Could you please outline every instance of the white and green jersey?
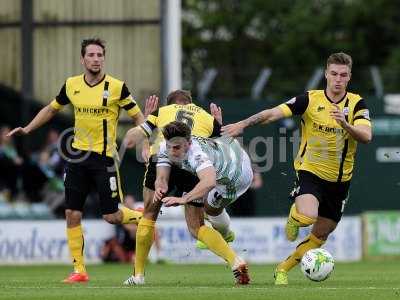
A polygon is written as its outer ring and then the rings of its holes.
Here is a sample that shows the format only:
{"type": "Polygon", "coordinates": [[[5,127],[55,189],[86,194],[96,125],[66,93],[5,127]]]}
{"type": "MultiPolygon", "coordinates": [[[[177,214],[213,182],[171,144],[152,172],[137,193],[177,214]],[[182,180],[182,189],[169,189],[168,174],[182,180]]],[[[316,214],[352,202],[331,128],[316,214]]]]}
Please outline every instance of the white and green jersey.
{"type": "Polygon", "coordinates": [[[204,138],[192,136],[191,140],[192,142],[185,158],[181,163],[174,162],[168,157],[168,153],[166,147],[166,141],[161,144],[158,156],[157,166],[170,166],[173,164],[195,175],[202,170],[211,166],[216,170],[217,190],[218,194],[213,195],[214,198],[225,198],[230,203],[247,190],[251,183],[253,177],[250,160],[247,154],[236,139],[225,137],[221,137],[214,139],[204,138]]]}

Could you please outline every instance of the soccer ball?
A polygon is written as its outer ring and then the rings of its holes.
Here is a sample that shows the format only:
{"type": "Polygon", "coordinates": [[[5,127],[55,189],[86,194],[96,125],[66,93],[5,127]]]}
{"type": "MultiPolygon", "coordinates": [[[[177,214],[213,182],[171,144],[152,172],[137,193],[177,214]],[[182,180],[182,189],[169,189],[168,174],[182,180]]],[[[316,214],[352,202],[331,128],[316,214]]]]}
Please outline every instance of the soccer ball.
{"type": "Polygon", "coordinates": [[[301,269],[304,275],[308,278],[313,281],[322,281],[328,278],[334,269],[334,260],[331,254],[327,251],[321,248],[313,249],[306,252],[302,258],[301,263],[301,269]]]}

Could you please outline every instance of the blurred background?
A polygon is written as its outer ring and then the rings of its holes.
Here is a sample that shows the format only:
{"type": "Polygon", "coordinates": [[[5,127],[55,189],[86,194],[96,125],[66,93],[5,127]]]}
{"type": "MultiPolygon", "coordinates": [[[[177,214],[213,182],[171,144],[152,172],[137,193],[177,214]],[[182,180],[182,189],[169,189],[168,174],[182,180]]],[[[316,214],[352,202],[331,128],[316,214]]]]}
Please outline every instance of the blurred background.
{"type": "MultiPolygon", "coordinates": [[[[66,110],[45,126],[28,137],[11,139],[4,138],[10,128],[27,124],[32,117],[56,95],[67,77],[81,73],[80,59],[80,43],[82,39],[95,36],[107,40],[106,72],[125,81],[141,107],[146,97],[154,93],[163,99],[173,89],[182,88],[191,90],[196,103],[208,109],[209,103],[214,102],[222,107],[224,124],[234,122],[265,108],[274,106],[308,90],[325,88],[324,71],[326,59],[332,52],[344,51],[353,57],[353,73],[349,90],[362,95],[370,109],[373,121],[374,138],[372,144],[359,146],[350,200],[346,208],[346,215],[358,216],[367,211],[394,211],[400,209],[399,193],[400,127],[400,2],[391,0],[285,0],[278,1],[260,0],[241,1],[237,0],[113,0],[0,0],[0,158],[1,162],[0,187],[0,219],[50,219],[63,218],[63,162],[57,151],[58,136],[73,124],[72,110],[66,110]]],[[[244,136],[244,144],[250,148],[257,175],[252,188],[242,201],[238,201],[230,207],[232,215],[242,217],[285,216],[289,206],[288,194],[293,184],[292,161],[297,146],[291,138],[298,133],[297,121],[285,121],[266,127],[260,126],[249,129],[244,136]],[[254,144],[255,137],[263,141],[254,144]]],[[[141,200],[141,185],[144,167],[133,150],[125,156],[121,168],[125,193],[137,201],[141,200]]],[[[87,202],[86,217],[99,218],[95,194],[87,202]]],[[[131,125],[126,116],[122,116],[119,131],[120,139],[131,125]]],[[[399,219],[389,219],[388,224],[399,226],[399,219]]],[[[399,247],[400,237],[395,235],[399,247]]]]}

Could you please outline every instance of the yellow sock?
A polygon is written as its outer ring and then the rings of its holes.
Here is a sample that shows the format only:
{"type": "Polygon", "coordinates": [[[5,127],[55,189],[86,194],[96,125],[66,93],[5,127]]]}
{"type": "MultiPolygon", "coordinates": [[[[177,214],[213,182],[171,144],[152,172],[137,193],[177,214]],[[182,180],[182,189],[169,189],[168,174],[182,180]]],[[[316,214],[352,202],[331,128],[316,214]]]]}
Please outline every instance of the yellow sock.
{"type": "Polygon", "coordinates": [[[322,246],[325,242],[325,241],[319,239],[312,234],[311,234],[305,238],[301,243],[299,243],[295,250],[286,260],[282,262],[277,266],[277,270],[282,270],[287,272],[290,270],[300,262],[303,256],[308,250],[318,248],[322,246]]]}
{"type": "Polygon", "coordinates": [[[135,256],[134,275],[144,275],[145,264],[154,239],[155,221],[143,218],[139,222],[136,235],[136,247],[135,256]]]}
{"type": "Polygon", "coordinates": [[[214,229],[204,225],[199,228],[197,239],[206,244],[211,251],[221,257],[228,262],[230,266],[233,266],[235,259],[237,255],[230,247],[222,237],[221,234],[214,229]]]}
{"type": "Polygon", "coordinates": [[[75,272],[84,273],[86,272],[84,261],[83,248],[84,250],[84,239],[81,225],[79,225],[79,226],[71,228],[67,228],[67,239],[70,252],[71,255],[73,260],[74,270],[75,272]]]}
{"type": "Polygon", "coordinates": [[[143,213],[142,212],[130,209],[124,206],[123,205],[120,209],[122,213],[122,224],[138,224],[143,215],[143,213]]]}
{"type": "Polygon", "coordinates": [[[298,212],[296,208],[295,203],[293,203],[292,207],[291,207],[289,216],[290,220],[290,222],[292,222],[298,226],[301,227],[305,227],[313,224],[317,221],[316,220],[315,218],[311,218],[307,216],[303,215],[298,212]]]}

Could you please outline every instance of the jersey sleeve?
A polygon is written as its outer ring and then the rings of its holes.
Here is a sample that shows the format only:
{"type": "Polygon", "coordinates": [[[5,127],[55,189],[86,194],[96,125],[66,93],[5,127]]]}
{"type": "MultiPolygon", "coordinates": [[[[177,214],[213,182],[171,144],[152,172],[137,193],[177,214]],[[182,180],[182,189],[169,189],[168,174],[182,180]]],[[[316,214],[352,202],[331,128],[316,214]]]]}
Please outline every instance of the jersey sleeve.
{"type": "Polygon", "coordinates": [[[140,110],[140,109],[136,102],[133,98],[128,88],[125,83],[124,83],[122,87],[121,92],[119,103],[118,103],[120,107],[121,107],[127,112],[129,116],[133,117],[134,116],[141,111],[140,110]]]}
{"type": "Polygon", "coordinates": [[[307,93],[294,97],[288,101],[278,106],[283,112],[285,117],[289,117],[293,115],[300,115],[304,114],[308,106],[309,102],[309,98],[308,93],[307,93]]]}
{"type": "Polygon", "coordinates": [[[51,107],[57,110],[59,110],[70,103],[70,100],[67,95],[66,88],[66,82],[62,87],[59,93],[51,103],[50,102],[51,107]]]}
{"type": "Polygon", "coordinates": [[[195,172],[197,173],[204,169],[208,167],[212,167],[213,165],[206,153],[199,149],[195,149],[191,154],[189,160],[189,162],[193,170],[197,171],[195,172]]]}
{"type": "Polygon", "coordinates": [[[157,155],[157,162],[156,166],[159,167],[171,167],[172,165],[172,163],[169,158],[168,155],[166,147],[166,142],[164,141],[160,146],[159,151],[157,155]]]}
{"type": "Polygon", "coordinates": [[[219,124],[219,123],[214,117],[213,124],[213,130],[210,136],[211,138],[216,137],[220,137],[221,135],[221,124],[219,124]]]}
{"type": "Polygon", "coordinates": [[[356,104],[354,108],[353,126],[354,125],[366,125],[371,127],[371,122],[370,117],[369,110],[366,105],[366,103],[364,99],[360,99],[356,104]]]}

